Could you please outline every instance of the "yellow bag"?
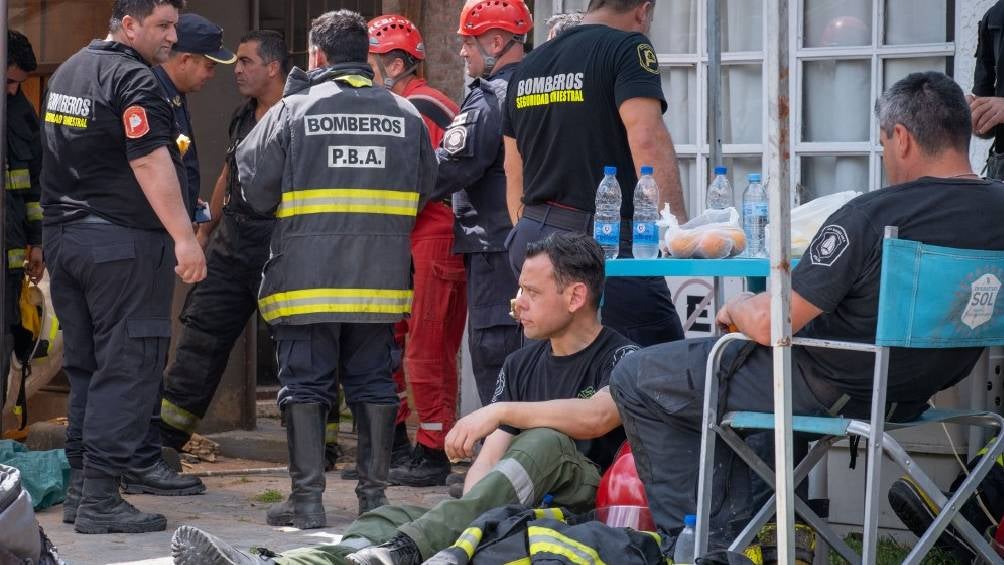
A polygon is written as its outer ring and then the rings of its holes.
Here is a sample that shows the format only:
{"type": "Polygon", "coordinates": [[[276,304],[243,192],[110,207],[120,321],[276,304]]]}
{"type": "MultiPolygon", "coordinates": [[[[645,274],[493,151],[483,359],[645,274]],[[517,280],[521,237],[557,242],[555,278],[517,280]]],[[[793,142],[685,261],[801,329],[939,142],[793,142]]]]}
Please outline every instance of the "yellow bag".
{"type": "Polygon", "coordinates": [[[32,285],[26,275],[22,281],[19,303],[21,322],[22,327],[31,333],[33,340],[38,340],[42,327],[42,321],[40,307],[45,300],[37,286],[32,285]]]}

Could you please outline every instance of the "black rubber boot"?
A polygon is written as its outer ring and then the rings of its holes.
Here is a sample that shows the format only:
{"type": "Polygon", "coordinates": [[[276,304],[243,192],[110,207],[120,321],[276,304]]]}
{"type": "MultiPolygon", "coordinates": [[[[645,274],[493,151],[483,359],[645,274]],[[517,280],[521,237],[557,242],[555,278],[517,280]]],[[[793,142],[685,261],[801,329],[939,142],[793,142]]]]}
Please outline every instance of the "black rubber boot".
{"type": "Polygon", "coordinates": [[[84,480],[84,470],[71,468],[70,473],[70,479],[66,496],[63,503],[63,515],[62,522],[71,524],[75,522],[78,508],[80,502],[84,480]]]}
{"type": "Polygon", "coordinates": [[[286,501],[273,505],[267,512],[267,523],[272,526],[291,526],[301,529],[312,529],[326,527],[325,509],[322,504],[322,495],[325,489],[325,427],[328,408],[321,404],[289,404],[284,408],[289,456],[289,472],[291,480],[292,492],[286,501]]]}
{"type": "Polygon", "coordinates": [[[412,458],[404,465],[392,467],[389,477],[391,484],[417,487],[438,486],[445,485],[447,477],[451,471],[451,466],[448,458],[443,450],[432,449],[418,443],[415,448],[412,458]]]}
{"type": "Polygon", "coordinates": [[[385,488],[388,484],[388,478],[393,445],[394,423],[398,407],[394,405],[361,404],[357,413],[358,418],[359,439],[357,453],[357,467],[359,474],[359,480],[355,490],[359,504],[359,513],[361,514],[386,504],[385,488]]]}
{"type": "Polygon", "coordinates": [[[163,459],[158,459],[155,463],[146,468],[129,470],[122,474],[122,486],[125,493],[130,494],[150,494],[164,496],[181,496],[201,494],[207,489],[199,477],[180,474],[171,469],[163,459]]]}
{"type": "Polygon", "coordinates": [[[139,533],[161,531],[166,529],[166,519],[163,515],[146,513],[140,511],[121,498],[119,491],[119,477],[106,477],[98,478],[86,477],[83,484],[81,500],[76,515],[74,526],[75,531],[83,534],[128,533],[139,533]]]}
{"type": "MultiPolygon", "coordinates": [[[[406,426],[403,422],[395,426],[394,439],[391,461],[391,468],[402,466],[407,466],[411,459],[413,452],[406,426]]],[[[342,469],[341,476],[342,480],[358,480],[359,476],[355,465],[342,469]]],[[[360,436],[363,433],[357,427],[357,431],[360,436]]],[[[390,484],[394,484],[392,478],[390,484]]]]}
{"type": "Polygon", "coordinates": [[[275,556],[271,551],[261,549],[257,550],[258,556],[243,551],[208,533],[191,526],[181,526],[173,535],[171,543],[171,552],[175,565],[263,565],[276,563],[271,557],[275,556]]]}

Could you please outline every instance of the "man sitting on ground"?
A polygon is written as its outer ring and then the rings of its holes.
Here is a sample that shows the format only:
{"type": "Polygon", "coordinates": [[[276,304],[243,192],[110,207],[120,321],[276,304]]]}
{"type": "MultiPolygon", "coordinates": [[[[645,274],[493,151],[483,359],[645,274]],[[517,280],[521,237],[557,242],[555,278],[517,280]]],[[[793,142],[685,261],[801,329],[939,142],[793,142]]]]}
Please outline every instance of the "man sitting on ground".
{"type": "MultiPolygon", "coordinates": [[[[615,364],[639,347],[599,323],[598,308],[604,282],[603,252],[591,237],[580,234],[555,234],[529,245],[519,282],[521,293],[513,307],[529,339],[539,340],[509,355],[499,375],[493,403],[459,420],[446,439],[446,452],[451,459],[473,456],[475,442],[486,439],[467,476],[464,495],[458,500],[447,500],[428,510],[410,506],[385,506],[363,515],[349,527],[340,545],[305,548],[281,555],[273,562],[284,564],[346,563],[416,565],[452,544],[471,522],[488,509],[515,503],[537,506],[548,493],[555,504],[577,512],[591,510],[602,471],[608,467],[624,437],[619,416],[606,385],[615,364]]],[[[252,557],[197,529],[184,526],[176,532],[171,546],[176,564],[271,563],[252,557]]]]}
{"type": "MultiPolygon", "coordinates": [[[[792,273],[791,326],[797,336],[871,343],[875,340],[884,226],[898,226],[900,238],[956,248],[1004,249],[1004,184],[973,175],[969,160],[970,114],[961,88],[943,73],[913,73],[888,89],[876,103],[886,174],[892,186],[860,196],[829,217],[792,273]]],[[[655,521],[671,545],[685,515],[695,512],[706,359],[715,339],[702,339],[657,345],[632,355],[614,371],[610,388],[621,415],[655,521]]],[[[795,348],[792,353],[792,406],[794,415],[842,415],[868,418],[875,357],[869,353],[820,349],[795,348]]],[[[741,297],[729,303],[718,315],[719,325],[736,327],[756,343],[735,343],[726,350],[718,377],[722,383],[719,411],[772,411],[770,328],[770,297],[765,294],[741,297]]],[[[888,418],[901,421],[914,419],[926,409],[929,397],[967,377],[982,352],[980,348],[907,350],[892,348],[888,378],[888,418]]],[[[721,449],[721,465],[716,462],[711,537],[713,546],[730,542],[729,523],[751,512],[748,467],[721,449]]]]}

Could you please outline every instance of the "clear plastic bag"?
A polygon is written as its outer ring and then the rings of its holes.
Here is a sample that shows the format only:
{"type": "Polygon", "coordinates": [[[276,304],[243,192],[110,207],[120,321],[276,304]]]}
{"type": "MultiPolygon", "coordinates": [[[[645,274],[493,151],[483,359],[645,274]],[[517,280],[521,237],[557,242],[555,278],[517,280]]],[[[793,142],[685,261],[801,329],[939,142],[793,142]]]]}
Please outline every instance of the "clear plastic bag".
{"type": "MultiPolygon", "coordinates": [[[[861,194],[860,192],[850,191],[846,191],[820,197],[791,210],[791,249],[793,257],[802,255],[827,218],[848,202],[861,194]]],[[[766,239],[769,244],[772,225],[768,224],[766,234],[766,239]]]]}
{"type": "Polygon", "coordinates": [[[664,252],[676,258],[695,258],[718,259],[736,256],[743,252],[747,246],[738,211],[732,207],[724,209],[707,210],[700,215],[681,225],[671,213],[668,204],[661,213],[660,227],[665,229],[662,240],[664,252]]]}

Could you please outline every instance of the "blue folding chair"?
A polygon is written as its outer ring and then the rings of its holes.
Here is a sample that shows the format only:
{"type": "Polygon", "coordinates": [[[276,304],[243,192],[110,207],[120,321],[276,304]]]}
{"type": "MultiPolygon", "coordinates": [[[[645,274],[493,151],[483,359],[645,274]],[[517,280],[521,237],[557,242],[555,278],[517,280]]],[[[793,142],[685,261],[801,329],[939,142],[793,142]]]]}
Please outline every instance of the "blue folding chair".
{"type": "MultiPolygon", "coordinates": [[[[797,486],[834,443],[843,438],[857,436],[868,440],[863,551],[860,558],[841,537],[798,496],[794,501],[795,512],[849,563],[876,563],[881,466],[883,453],[900,466],[941,511],[904,561],[907,565],[920,562],[949,523],[989,564],[1002,562],[977,530],[959,512],[964,502],[969,499],[1004,449],[1004,417],[988,411],[929,409],[913,422],[885,422],[886,390],[890,348],[941,348],[998,346],[1004,344],[1004,318],[996,301],[1004,276],[1004,252],[956,249],[897,239],[897,227],[886,227],[883,250],[877,330],[875,344],[796,338],[791,342],[796,346],[872,352],[875,356],[871,416],[869,421],[834,417],[793,416],[793,430],[820,437],[794,471],[794,481],[797,486]],[[944,422],[991,428],[996,432],[984,456],[949,499],[886,431],[944,422]]],[[[705,553],[707,548],[716,437],[733,450],[773,489],[775,472],[749,448],[736,430],[769,430],[774,428],[773,413],[730,412],[718,418],[718,367],[722,353],[729,343],[750,338],[734,333],[722,337],[708,355],[695,546],[695,558],[705,553]]],[[[775,494],[759,511],[729,547],[734,551],[744,550],[775,512],[775,494]]]]}

